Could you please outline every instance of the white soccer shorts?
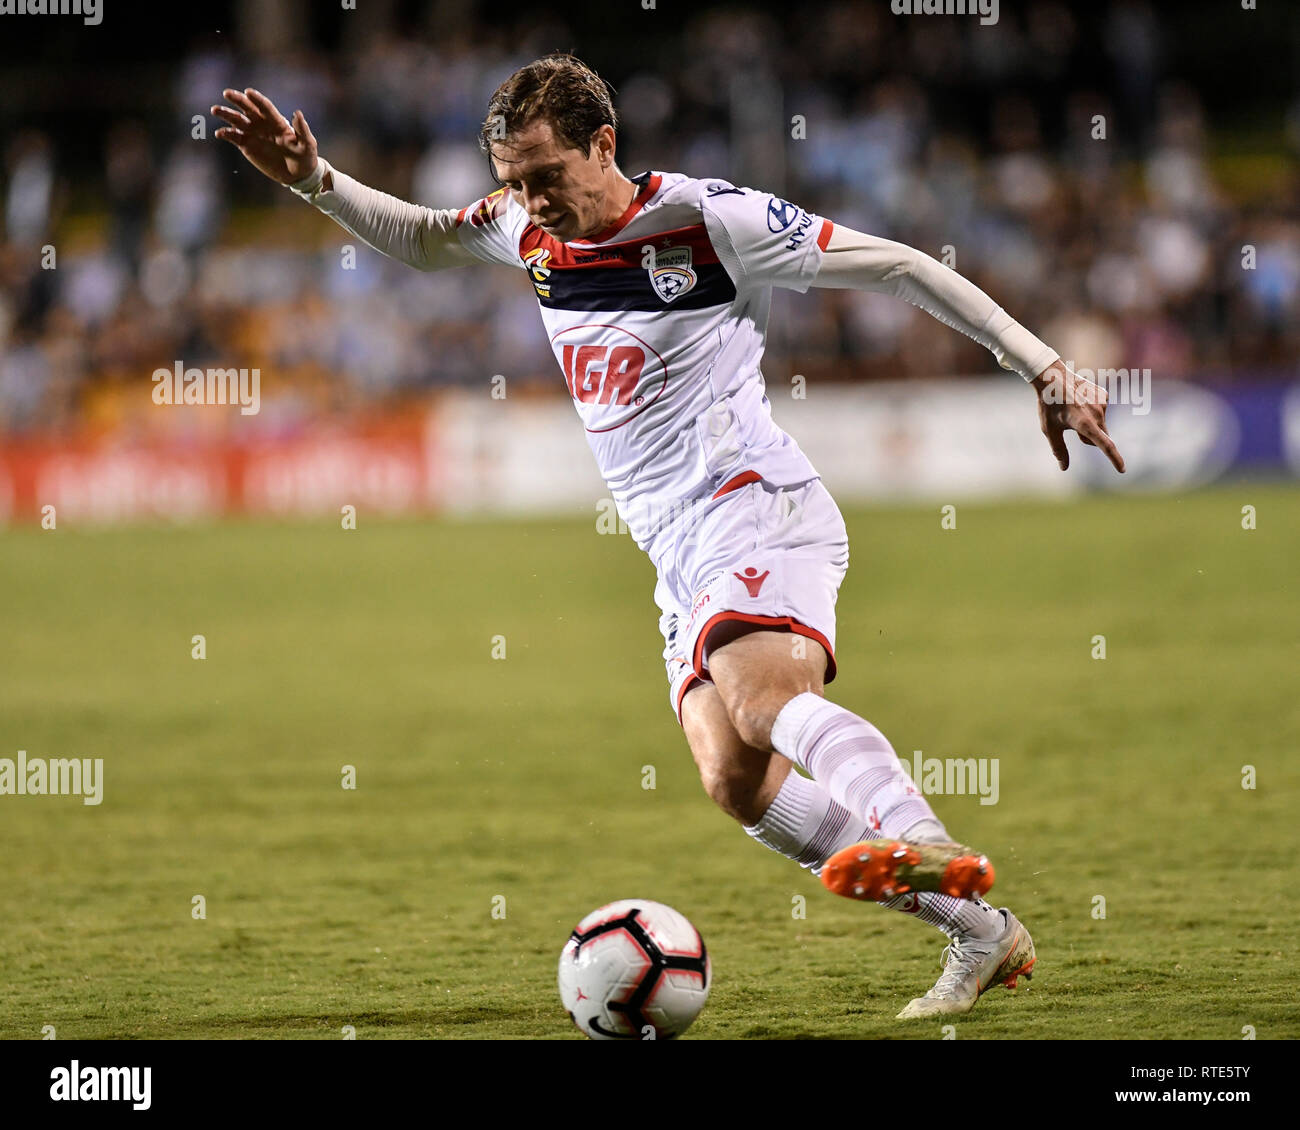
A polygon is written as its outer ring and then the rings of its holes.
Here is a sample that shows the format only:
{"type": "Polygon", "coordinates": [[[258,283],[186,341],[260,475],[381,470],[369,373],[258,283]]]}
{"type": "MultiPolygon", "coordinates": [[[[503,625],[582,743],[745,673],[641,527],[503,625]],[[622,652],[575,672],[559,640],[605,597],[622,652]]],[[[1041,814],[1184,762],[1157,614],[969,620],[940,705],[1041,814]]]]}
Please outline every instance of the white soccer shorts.
{"type": "Polygon", "coordinates": [[[671,546],[656,563],[659,576],[654,598],[662,613],[660,620],[671,705],[681,723],[681,701],[696,681],[709,681],[707,633],[722,621],[738,621],[810,637],[827,649],[827,684],[835,677],[835,603],[849,560],[847,531],[840,511],[819,478],[782,489],[771,485],[750,471],[730,480],[713,497],[697,501],[675,524],[671,546]]]}

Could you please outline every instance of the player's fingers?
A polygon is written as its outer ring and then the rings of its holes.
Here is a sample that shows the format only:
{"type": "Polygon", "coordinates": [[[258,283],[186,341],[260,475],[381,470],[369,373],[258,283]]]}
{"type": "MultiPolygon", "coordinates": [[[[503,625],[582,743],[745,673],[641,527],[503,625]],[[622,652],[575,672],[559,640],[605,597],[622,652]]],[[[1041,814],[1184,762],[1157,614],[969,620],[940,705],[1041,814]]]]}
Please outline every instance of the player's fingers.
{"type": "Polygon", "coordinates": [[[271,100],[259,91],[253,88],[246,88],[245,93],[258,107],[267,118],[283,129],[289,129],[289,124],[280,113],[271,100]]]}
{"type": "Polygon", "coordinates": [[[214,131],[213,137],[224,140],[241,147],[247,141],[247,137],[242,130],[231,127],[222,127],[214,131]]]}
{"type": "Polygon", "coordinates": [[[250,126],[249,119],[243,114],[238,111],[222,106],[213,106],[210,113],[239,128],[244,129],[250,126]]]}
{"type": "Polygon", "coordinates": [[[1083,442],[1104,452],[1117,471],[1125,470],[1125,462],[1106,428],[1105,422],[1099,415],[1080,422],[1075,431],[1083,442]]]}
{"type": "Polygon", "coordinates": [[[1123,473],[1125,469],[1124,461],[1112,439],[1102,427],[1098,427],[1085,442],[1090,442],[1104,453],[1119,472],[1123,473]]]}
{"type": "Polygon", "coordinates": [[[1069,456],[1064,437],[1064,431],[1056,427],[1048,427],[1044,429],[1044,433],[1061,470],[1067,470],[1069,465],[1069,456]]]}
{"type": "Polygon", "coordinates": [[[264,115],[257,105],[243,92],[232,88],[223,89],[223,97],[248,115],[251,122],[262,119],[264,115]]]}
{"type": "Polygon", "coordinates": [[[312,133],[305,117],[301,110],[294,111],[293,127],[299,138],[313,148],[316,148],[317,143],[312,133]]]}

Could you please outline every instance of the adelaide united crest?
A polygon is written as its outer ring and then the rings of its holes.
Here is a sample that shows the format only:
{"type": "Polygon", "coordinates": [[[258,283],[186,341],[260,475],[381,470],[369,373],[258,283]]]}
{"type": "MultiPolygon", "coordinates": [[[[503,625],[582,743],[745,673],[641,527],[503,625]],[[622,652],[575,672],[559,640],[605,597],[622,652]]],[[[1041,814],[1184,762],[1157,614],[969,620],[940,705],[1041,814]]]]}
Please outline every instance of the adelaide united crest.
{"type": "Polygon", "coordinates": [[[674,247],[656,252],[648,272],[653,289],[665,303],[671,303],[689,291],[696,285],[697,276],[692,267],[692,255],[690,247],[674,247]]]}

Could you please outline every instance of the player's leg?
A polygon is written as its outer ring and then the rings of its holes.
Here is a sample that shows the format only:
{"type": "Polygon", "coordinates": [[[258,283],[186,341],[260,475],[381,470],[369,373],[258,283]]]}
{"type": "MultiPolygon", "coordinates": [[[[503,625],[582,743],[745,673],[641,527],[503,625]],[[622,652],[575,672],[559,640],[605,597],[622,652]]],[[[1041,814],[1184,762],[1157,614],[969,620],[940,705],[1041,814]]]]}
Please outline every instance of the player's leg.
{"type": "Polygon", "coordinates": [[[821,696],[821,678],[827,664],[827,653],[818,641],[785,631],[758,630],[744,621],[720,622],[710,634],[707,649],[709,672],[740,740],[752,748],[780,753],[809,772],[837,801],[858,814],[880,835],[920,841],[946,841],[951,839],[922,794],[914,786],[889,742],[873,725],[821,696]]]}
{"type": "Polygon", "coordinates": [[[755,826],[776,799],[792,769],[790,761],[769,751],[755,749],[743,743],[732,725],[716,688],[710,683],[698,682],[688,691],[682,701],[681,722],[705,792],[720,808],[746,827],[755,826]]]}
{"type": "Polygon", "coordinates": [[[847,772],[840,762],[862,744],[854,733],[848,747],[834,741],[817,745],[810,758],[771,742],[772,722],[787,704],[819,703],[824,710],[877,732],[869,724],[821,697],[822,684],[834,677],[835,597],[848,565],[848,537],[841,513],[819,480],[781,489],[760,479],[713,502],[690,533],[676,568],[674,592],[656,597],[673,596],[676,616],[662,622],[671,681],[689,677],[716,683],[732,723],[746,747],[783,754],[810,774],[835,801],[883,836],[900,840],[910,831],[907,849],[880,844],[849,858],[843,868],[832,860],[821,878],[828,887],[853,897],[874,898],[921,889],[963,896],[987,890],[993,876],[986,860],[968,851],[954,851],[948,836],[886,742],[870,773],[847,772]],[[720,674],[711,673],[716,656],[720,674]]]}
{"type": "MultiPolygon", "coordinates": [[[[784,756],[747,745],[736,731],[717,688],[711,683],[696,681],[672,695],[706,792],[758,842],[820,875],[828,858],[875,835],[868,825],[835,802],[817,783],[802,776],[784,756]]],[[[931,892],[914,892],[878,900],[881,906],[904,913],[943,931],[952,942],[945,954],[945,969],[937,984],[923,997],[911,1001],[898,1016],[903,1019],[968,1012],[988,986],[1000,982],[1013,988],[1019,975],[1031,976],[1034,961],[1033,940],[1009,911],[996,911],[981,899],[969,900],[931,892]],[[981,938],[991,914],[1005,924],[1003,930],[981,938]]],[[[817,678],[814,691],[822,689],[817,678]]]]}
{"type": "MultiPolygon", "coordinates": [[[[827,859],[849,847],[878,836],[867,823],[834,801],[820,785],[796,772],[786,757],[747,745],[736,731],[715,685],[697,681],[681,701],[681,722],[706,792],[721,808],[740,822],[751,837],[820,876],[827,859]]],[[[915,892],[879,899],[880,905],[909,914],[955,938],[975,930],[992,909],[978,900],[963,899],[932,892],[915,892]]]]}
{"type": "MultiPolygon", "coordinates": [[[[681,702],[681,722],[707,794],[757,841],[819,875],[827,857],[870,836],[870,828],[831,799],[819,785],[795,771],[787,757],[747,746],[735,731],[716,688],[709,682],[695,682],[681,702]]],[[[904,897],[890,900],[900,908],[920,912],[921,906],[903,907],[904,897]]]]}
{"type": "MultiPolygon", "coordinates": [[[[857,799],[869,811],[863,841],[831,853],[818,871],[842,864],[846,877],[839,892],[854,895],[855,869],[868,859],[871,836],[912,840],[936,833],[946,841],[949,835],[910,783],[892,791],[895,773],[907,776],[888,742],[870,723],[821,698],[820,679],[814,689],[808,679],[825,661],[825,651],[812,641],[796,649],[788,633],[748,629],[743,623],[723,624],[718,635],[710,637],[709,668],[721,703],[741,745],[753,754],[765,750],[781,753],[805,767],[825,764],[841,792],[838,801],[857,799]],[[791,702],[801,707],[792,735],[783,731],[791,702]],[[923,812],[911,807],[913,794],[925,807],[923,812]]],[[[1036,958],[1031,935],[1007,908],[997,908],[979,898],[961,898],[919,891],[878,901],[883,905],[912,914],[942,929],[953,941],[945,952],[944,973],[924,997],[912,1000],[899,1014],[899,1019],[961,1014],[971,1010],[984,990],[1000,983],[1012,989],[1020,976],[1030,979],[1036,958]]],[[[843,805],[831,801],[835,808],[848,815],[843,805]]],[[[790,779],[803,780],[791,770],[790,779]]]]}
{"type": "MultiPolygon", "coordinates": [[[[682,724],[706,792],[717,804],[747,827],[756,825],[776,798],[791,769],[790,759],[775,754],[770,748],[758,748],[745,742],[733,724],[729,711],[715,685],[697,681],[682,701],[682,724]]],[[[799,689],[821,696],[826,654],[813,642],[816,653],[796,667],[799,689]]],[[[715,629],[709,639],[725,639],[732,625],[725,623],[715,629]]]]}
{"type": "MultiPolygon", "coordinates": [[[[714,510],[695,542],[701,553],[689,585],[680,585],[675,614],[664,619],[671,701],[683,723],[707,788],[761,843],[820,873],[827,858],[848,851],[857,859],[864,842],[894,829],[867,805],[856,812],[833,799],[822,785],[780,765],[790,755],[771,741],[773,725],[790,701],[822,702],[822,684],[833,675],[835,594],[847,568],[847,532],[837,507],[820,483],[775,492],[759,481],[714,510]],[[712,683],[714,657],[720,657],[729,696],[712,683]],[[745,639],[764,641],[758,648],[741,644],[745,639]]],[[[942,979],[926,997],[908,1006],[905,1016],[966,1011],[986,986],[1000,980],[1010,983],[1033,962],[1032,943],[1015,919],[979,900],[951,897],[913,884],[915,890],[880,902],[940,928],[952,939],[942,979]]],[[[913,787],[923,807],[907,831],[950,839],[913,787]]],[[[895,770],[910,787],[910,780],[882,736],[895,770]]]]}
{"type": "Polygon", "coordinates": [[[867,823],[882,843],[843,850],[828,861],[821,879],[828,888],[850,897],[874,899],[909,890],[933,890],[964,898],[987,891],[992,882],[992,869],[985,857],[956,845],[903,768],[891,745],[872,724],[821,696],[821,677],[829,657],[818,641],[788,632],[761,629],[744,620],[723,620],[712,629],[705,644],[709,671],[738,736],[750,748],[780,753],[807,771],[835,801],[867,823]],[[909,846],[889,848],[893,841],[903,841],[909,846]]]}

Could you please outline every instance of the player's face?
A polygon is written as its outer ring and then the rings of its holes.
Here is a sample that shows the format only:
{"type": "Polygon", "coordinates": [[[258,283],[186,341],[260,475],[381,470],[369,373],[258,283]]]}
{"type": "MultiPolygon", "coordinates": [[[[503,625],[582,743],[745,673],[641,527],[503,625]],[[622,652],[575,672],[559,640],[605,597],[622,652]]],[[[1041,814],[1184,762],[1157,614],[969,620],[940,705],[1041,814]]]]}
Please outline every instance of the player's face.
{"type": "Polygon", "coordinates": [[[592,236],[609,224],[609,184],[607,174],[613,160],[613,130],[607,126],[599,131],[588,152],[562,146],[548,122],[536,122],[506,140],[494,142],[491,149],[493,166],[500,181],[505,184],[518,204],[526,210],[533,224],[561,242],[592,236]]]}

